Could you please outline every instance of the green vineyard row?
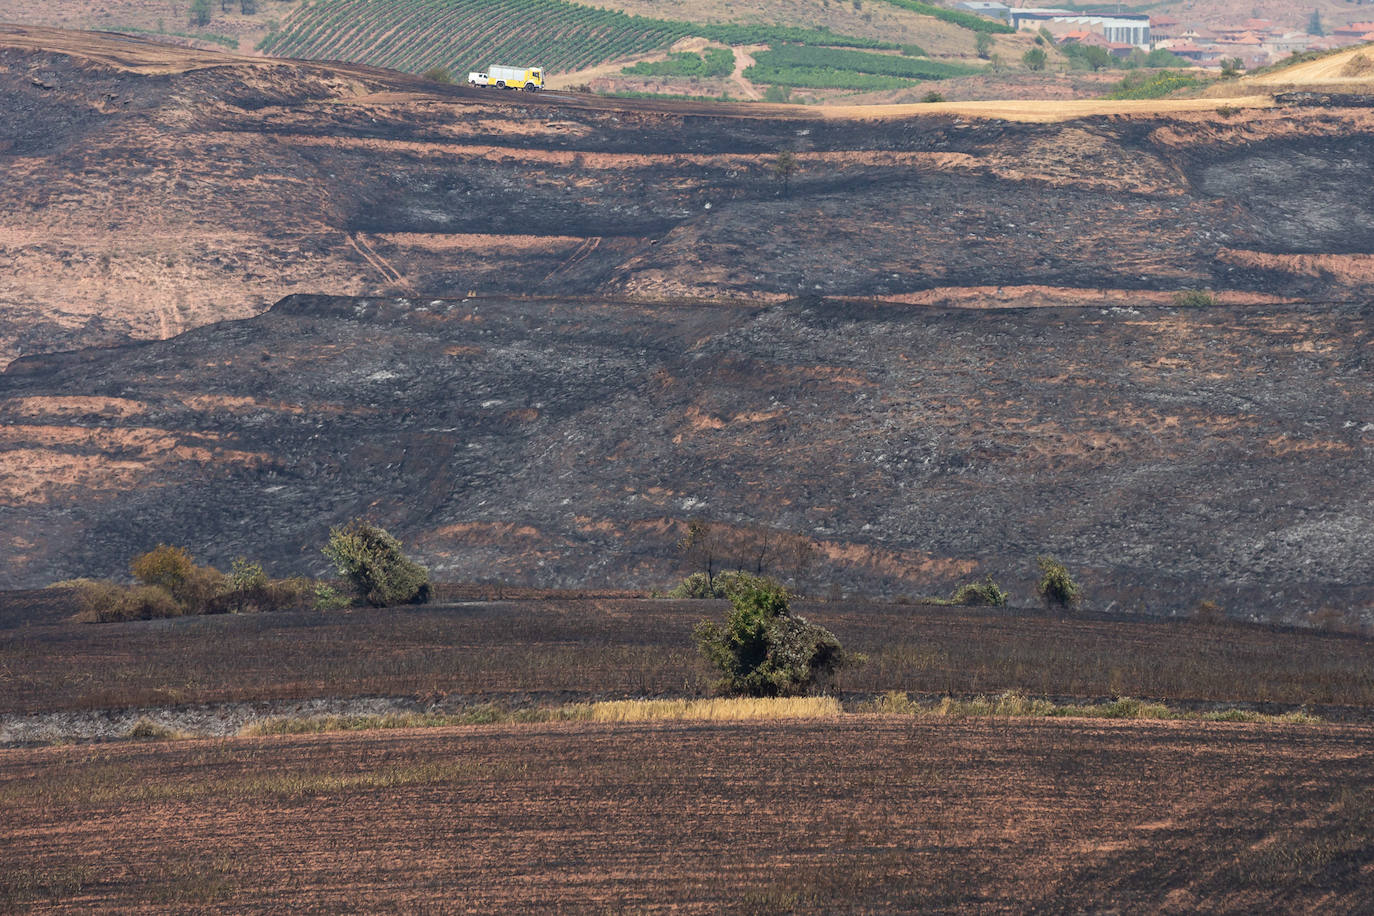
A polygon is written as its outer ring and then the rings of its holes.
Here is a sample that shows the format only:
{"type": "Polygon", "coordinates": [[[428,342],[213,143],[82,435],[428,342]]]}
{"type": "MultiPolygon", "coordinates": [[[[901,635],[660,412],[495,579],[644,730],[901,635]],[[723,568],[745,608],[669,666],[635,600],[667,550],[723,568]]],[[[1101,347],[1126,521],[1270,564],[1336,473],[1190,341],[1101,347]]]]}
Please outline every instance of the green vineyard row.
{"type": "Polygon", "coordinates": [[[728,44],[793,44],[876,49],[896,48],[889,43],[819,30],[777,26],[701,24],[654,19],[557,0],[317,0],[302,7],[257,46],[266,53],[284,57],[343,60],[414,72],[440,67],[460,75],[495,64],[543,66],[549,72],[572,72],[610,60],[662,50],[683,37],[696,36],[728,44]]]}

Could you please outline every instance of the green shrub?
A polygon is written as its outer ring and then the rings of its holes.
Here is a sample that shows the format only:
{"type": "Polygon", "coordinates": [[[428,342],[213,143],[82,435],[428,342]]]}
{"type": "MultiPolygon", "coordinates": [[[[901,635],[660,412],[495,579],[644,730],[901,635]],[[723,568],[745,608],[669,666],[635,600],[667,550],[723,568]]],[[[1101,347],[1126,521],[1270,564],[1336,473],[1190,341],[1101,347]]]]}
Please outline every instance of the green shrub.
{"type": "Polygon", "coordinates": [[[664,23],[681,29],[683,34],[703,37],[727,45],[765,44],[775,46],[783,44],[828,47],[865,48],[880,50],[894,50],[898,48],[896,44],[875,39],[837,34],[827,28],[813,29],[792,26],[737,24],[664,23]]]}
{"type": "Polygon", "coordinates": [[[162,587],[147,585],[121,586],[110,583],[99,583],[105,587],[93,594],[89,612],[81,618],[92,622],[103,623],[180,617],[185,613],[183,606],[162,587]]]}
{"type": "Polygon", "coordinates": [[[1217,296],[1210,290],[1195,290],[1178,291],[1173,297],[1173,304],[1178,307],[1196,308],[1203,307],[1212,307],[1218,305],[1217,296]]]}
{"type": "Polygon", "coordinates": [[[1037,592],[1043,599],[1047,608],[1054,606],[1069,608],[1081,601],[1081,588],[1073,579],[1065,566],[1055,558],[1048,556],[1040,556],[1036,560],[1041,573],[1041,578],[1037,586],[1037,592]]]}
{"type": "Polygon", "coordinates": [[[445,68],[441,66],[436,66],[427,70],[422,74],[423,78],[441,84],[452,84],[454,81],[450,72],[445,68]]]}
{"type": "Polygon", "coordinates": [[[645,61],[623,68],[621,72],[626,75],[701,78],[715,78],[729,76],[735,68],[735,53],[730,48],[707,48],[702,53],[682,52],[671,54],[667,60],[655,62],[645,61]]]}
{"type": "Polygon", "coordinates": [[[1015,30],[1009,24],[984,18],[976,14],[953,10],[916,0],[886,0],[892,4],[920,14],[931,16],[957,26],[980,33],[1014,34],[1015,30]]]}
{"type": "Polygon", "coordinates": [[[350,598],[340,594],[330,585],[326,583],[314,583],[313,606],[315,610],[322,611],[338,610],[350,606],[352,602],[350,598]]]}
{"type": "Polygon", "coordinates": [[[785,588],[772,580],[740,574],[729,596],[733,608],[724,625],[702,620],[693,633],[702,655],[723,675],[716,687],[723,693],[753,696],[795,696],[830,687],[838,670],[859,660],[845,653],[836,637],[829,631],[789,612],[790,595],[785,588]]]}
{"type": "Polygon", "coordinates": [[[724,593],[717,585],[721,577],[710,578],[704,573],[693,573],[688,576],[677,586],[670,590],[667,594],[668,598],[685,599],[717,599],[725,597],[724,593]]]}
{"type": "Polygon", "coordinates": [[[756,65],[745,72],[761,75],[761,82],[788,82],[768,78],[768,74],[798,71],[812,71],[816,74],[843,74],[845,79],[858,80],[865,75],[876,82],[878,77],[895,77],[905,79],[939,79],[977,74],[983,71],[974,67],[919,58],[871,53],[853,50],[785,45],[755,54],[756,65]]]}
{"type": "Polygon", "coordinates": [[[126,586],[111,582],[83,578],[56,583],[49,587],[74,590],[77,610],[71,620],[83,623],[101,623],[174,617],[183,616],[183,607],[162,587],[145,585],[126,586]]]}
{"type": "Polygon", "coordinates": [[[1008,595],[989,575],[981,582],[968,583],[957,587],[952,596],[951,601],[954,605],[969,606],[982,606],[999,607],[1006,606],[1008,595]]]}
{"type": "Polygon", "coordinates": [[[1157,72],[1149,71],[1136,71],[1128,74],[1114,86],[1106,97],[1110,99],[1153,99],[1162,98],[1180,90],[1187,90],[1200,88],[1208,82],[1191,73],[1170,71],[1157,72]]]}
{"type": "Polygon", "coordinates": [[[1094,71],[1120,66],[1119,62],[1105,49],[1099,46],[1076,44],[1067,44],[1062,46],[1060,50],[1073,66],[1094,71]]]}
{"type": "Polygon", "coordinates": [[[130,571],[138,581],[146,585],[162,589],[181,605],[181,613],[199,614],[212,610],[216,601],[230,590],[229,581],[222,573],[212,567],[195,565],[188,551],[181,547],[160,544],[155,548],[134,558],[130,564],[130,571]]]}
{"type": "Polygon", "coordinates": [[[178,588],[191,575],[195,565],[188,551],[184,548],[159,543],[154,549],[137,556],[130,562],[130,571],[135,578],[144,584],[161,587],[171,592],[178,588]]]}
{"type": "Polygon", "coordinates": [[[329,542],[322,551],[334,564],[340,575],[347,579],[371,605],[378,607],[406,604],[426,603],[431,596],[427,570],[405,557],[400,542],[383,529],[362,519],[355,519],[344,526],[331,529],[329,542]]]}
{"type": "Polygon", "coordinates": [[[1040,47],[1034,47],[1026,51],[1022,56],[1022,63],[1029,71],[1044,71],[1048,58],[1047,52],[1040,47]]]}
{"type": "Polygon", "coordinates": [[[757,581],[755,577],[741,571],[726,571],[709,578],[705,573],[694,573],[685,578],[679,585],[668,592],[668,597],[682,599],[728,599],[735,595],[747,590],[757,581]]]}

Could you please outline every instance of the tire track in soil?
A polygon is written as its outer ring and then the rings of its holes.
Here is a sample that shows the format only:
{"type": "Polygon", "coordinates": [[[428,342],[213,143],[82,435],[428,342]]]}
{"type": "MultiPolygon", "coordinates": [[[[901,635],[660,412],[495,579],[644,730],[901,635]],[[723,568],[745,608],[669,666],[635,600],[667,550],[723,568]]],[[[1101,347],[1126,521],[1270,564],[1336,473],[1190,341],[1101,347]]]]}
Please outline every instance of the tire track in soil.
{"type": "Polygon", "coordinates": [[[347,236],[353,248],[376,270],[382,275],[385,280],[403,288],[412,293],[416,292],[414,286],[392,265],[384,258],[374,250],[361,233],[351,233],[347,236]]]}

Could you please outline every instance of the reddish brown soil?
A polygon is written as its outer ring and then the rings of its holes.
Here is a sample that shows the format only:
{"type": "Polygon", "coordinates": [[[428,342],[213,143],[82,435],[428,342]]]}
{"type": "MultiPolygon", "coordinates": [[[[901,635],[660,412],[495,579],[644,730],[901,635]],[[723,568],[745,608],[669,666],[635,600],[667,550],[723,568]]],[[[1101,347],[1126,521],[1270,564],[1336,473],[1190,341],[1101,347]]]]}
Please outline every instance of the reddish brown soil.
{"type": "Polygon", "coordinates": [[[986,720],[939,721],[857,716],[834,721],[731,724],[484,726],[429,731],[0,751],[0,894],[62,912],[132,907],[160,912],[260,909],[407,911],[911,912],[919,909],[971,912],[1356,912],[1364,907],[1374,868],[1367,828],[1374,782],[1374,730],[1367,728],[986,720]]]}

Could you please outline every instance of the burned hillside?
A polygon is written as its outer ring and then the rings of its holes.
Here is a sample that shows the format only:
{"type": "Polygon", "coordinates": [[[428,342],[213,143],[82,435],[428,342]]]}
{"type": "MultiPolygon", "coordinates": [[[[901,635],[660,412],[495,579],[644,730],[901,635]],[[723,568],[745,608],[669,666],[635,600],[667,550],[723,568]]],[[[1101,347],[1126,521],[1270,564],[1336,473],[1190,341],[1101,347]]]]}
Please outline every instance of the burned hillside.
{"type": "Polygon", "coordinates": [[[1369,107],[1207,110],[1031,123],[947,114],[880,118],[834,117],[807,106],[721,105],[609,99],[565,93],[493,94],[368,68],[213,55],[112,36],[11,29],[0,39],[0,161],[5,171],[0,206],[9,215],[0,237],[0,357],[171,335],[219,319],[247,317],[291,293],[428,296],[505,295],[631,296],[649,301],[689,297],[770,302],[807,294],[957,302],[996,291],[1000,305],[1095,302],[1101,290],[1172,291],[1207,287],[1232,292],[1236,300],[1344,300],[1367,294],[1374,274],[1374,180],[1368,155],[1374,118],[1369,107]],[[775,166],[785,152],[796,165],[784,182],[775,166]]]}
{"type": "Polygon", "coordinates": [[[363,513],[387,523],[443,578],[541,585],[659,587],[686,570],[675,544],[692,518],[732,530],[807,538],[817,552],[800,585],[893,594],[929,593],[990,572],[1028,596],[1035,555],[1053,552],[1081,573],[1098,610],[1168,612],[1207,598],[1270,617],[1351,600],[1369,577],[1374,535],[1368,453],[1373,430],[1367,307],[1183,309],[1157,306],[973,311],[802,299],[766,306],[489,299],[459,300],[292,297],[258,318],[201,328],[164,342],[19,359],[0,379],[5,528],[12,543],[3,585],[24,587],[79,574],[120,574],[132,554],[168,540],[220,565],[241,554],[269,557],[279,573],[323,571],[319,547],[330,524],[363,513]]]}

